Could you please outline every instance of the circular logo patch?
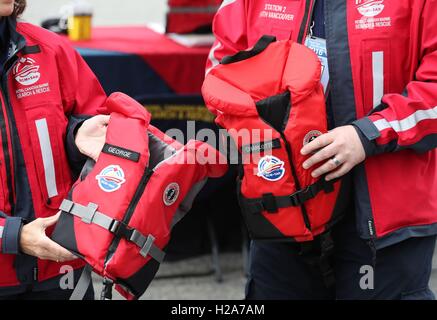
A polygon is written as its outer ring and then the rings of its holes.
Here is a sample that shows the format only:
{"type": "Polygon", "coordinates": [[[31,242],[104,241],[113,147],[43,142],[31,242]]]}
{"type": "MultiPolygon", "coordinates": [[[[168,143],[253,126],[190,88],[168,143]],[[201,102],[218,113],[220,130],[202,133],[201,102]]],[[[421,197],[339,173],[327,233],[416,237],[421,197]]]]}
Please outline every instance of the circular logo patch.
{"type": "Polygon", "coordinates": [[[384,9],[384,0],[359,0],[359,5],[358,3],[357,9],[361,15],[362,15],[366,17],[374,17],[380,14],[384,9]]]}
{"type": "Polygon", "coordinates": [[[113,192],[120,189],[121,185],[126,181],[124,173],[121,167],[117,165],[110,165],[103,169],[96,177],[99,186],[103,191],[108,192],[113,192]]]}
{"type": "Polygon", "coordinates": [[[21,84],[26,86],[31,85],[35,83],[39,80],[41,75],[39,71],[40,66],[36,64],[35,60],[31,58],[21,58],[15,66],[13,70],[14,75],[16,80],[21,84]]]}
{"type": "Polygon", "coordinates": [[[180,189],[178,184],[176,183],[170,183],[165,189],[163,195],[163,201],[165,205],[170,206],[175,203],[179,195],[180,189]]]}
{"type": "Polygon", "coordinates": [[[261,158],[258,164],[258,171],[257,176],[269,181],[278,181],[283,177],[285,173],[284,162],[278,158],[274,156],[268,155],[261,158]]]}
{"type": "Polygon", "coordinates": [[[322,135],[322,132],[321,132],[317,130],[313,130],[309,132],[305,135],[305,136],[303,140],[303,146],[304,146],[316,139],[317,137],[322,135]]]}

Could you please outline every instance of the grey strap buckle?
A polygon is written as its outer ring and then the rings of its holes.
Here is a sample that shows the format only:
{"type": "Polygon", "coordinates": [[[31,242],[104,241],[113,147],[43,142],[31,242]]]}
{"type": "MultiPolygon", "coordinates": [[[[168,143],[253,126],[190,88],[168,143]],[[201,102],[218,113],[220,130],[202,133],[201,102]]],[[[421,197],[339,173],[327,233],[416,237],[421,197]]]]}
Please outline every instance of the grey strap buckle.
{"type": "Polygon", "coordinates": [[[138,231],[135,228],[130,238],[128,239],[140,247],[140,254],[145,258],[149,255],[158,262],[162,264],[165,254],[163,251],[154,244],[155,238],[153,235],[149,234],[147,238],[138,231]]]}
{"type": "Polygon", "coordinates": [[[64,199],[61,204],[59,208],[61,210],[67,213],[70,213],[75,203],[67,199],[64,199]]]}
{"type": "Polygon", "coordinates": [[[82,220],[85,223],[90,224],[92,223],[96,212],[98,207],[98,205],[93,203],[89,203],[83,213],[82,220]]]}

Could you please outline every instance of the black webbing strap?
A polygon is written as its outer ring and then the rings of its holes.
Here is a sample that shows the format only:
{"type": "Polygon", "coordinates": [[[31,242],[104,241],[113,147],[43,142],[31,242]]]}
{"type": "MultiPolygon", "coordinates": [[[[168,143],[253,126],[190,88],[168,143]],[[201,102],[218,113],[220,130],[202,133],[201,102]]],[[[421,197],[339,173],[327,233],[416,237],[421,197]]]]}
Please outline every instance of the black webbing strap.
{"type": "Polygon", "coordinates": [[[319,260],[319,267],[326,287],[332,287],[335,283],[335,276],[333,268],[331,264],[330,259],[334,251],[334,243],[330,231],[320,235],[321,254],[319,260]]]}
{"type": "Polygon", "coordinates": [[[300,250],[299,254],[305,262],[313,268],[317,268],[320,272],[322,276],[325,285],[328,289],[335,284],[335,276],[334,271],[331,264],[330,259],[334,251],[334,243],[332,239],[330,231],[328,231],[320,235],[312,241],[300,243],[300,250]]]}
{"type": "Polygon", "coordinates": [[[144,236],[142,233],[135,229],[129,228],[126,224],[119,222],[121,223],[115,224],[115,228],[109,230],[119,237],[122,237],[135,244],[140,248],[140,253],[145,259],[149,255],[158,262],[162,264],[165,254],[161,249],[154,244],[155,238],[150,233],[148,236],[144,236]]]}
{"type": "Polygon", "coordinates": [[[90,285],[92,278],[91,279],[92,268],[88,263],[84,268],[76,286],[71,296],[70,295],[70,300],[83,300],[84,297],[90,285]]]}
{"type": "Polygon", "coordinates": [[[263,51],[272,43],[276,41],[276,36],[265,35],[263,36],[262,36],[251,50],[243,51],[241,51],[231,56],[226,56],[222,59],[220,63],[223,64],[228,64],[245,60],[257,55],[263,51]]]}
{"type": "Polygon", "coordinates": [[[288,196],[275,196],[271,193],[265,194],[260,198],[247,198],[241,197],[240,202],[246,212],[256,214],[265,211],[272,213],[278,212],[278,209],[292,206],[294,207],[302,205],[305,202],[315,197],[319,192],[323,191],[327,193],[331,192],[335,189],[333,185],[335,181],[326,181],[323,176],[315,183],[311,185],[288,196]]]}

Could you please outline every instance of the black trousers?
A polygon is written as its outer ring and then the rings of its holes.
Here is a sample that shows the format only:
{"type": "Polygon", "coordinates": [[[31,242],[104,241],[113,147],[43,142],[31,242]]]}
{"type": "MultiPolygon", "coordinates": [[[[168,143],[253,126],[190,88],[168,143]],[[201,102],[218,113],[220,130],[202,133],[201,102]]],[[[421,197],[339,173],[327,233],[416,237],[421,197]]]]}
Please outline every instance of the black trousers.
{"type": "Polygon", "coordinates": [[[275,299],[279,300],[294,299],[435,299],[434,294],[428,287],[432,266],[432,259],[436,240],[435,236],[408,239],[397,244],[376,251],[376,259],[374,264],[374,253],[368,243],[360,238],[356,231],[354,215],[351,211],[344,219],[333,228],[332,235],[335,244],[334,251],[331,261],[335,276],[335,285],[327,289],[325,285],[319,268],[311,266],[299,255],[300,249],[299,245],[287,243],[272,243],[252,241],[250,250],[249,277],[246,289],[246,299],[275,299]]]}
{"type": "MultiPolygon", "coordinates": [[[[50,290],[40,291],[34,291],[30,290],[26,292],[20,294],[5,296],[0,296],[0,301],[5,300],[68,300],[70,297],[73,291],[72,289],[67,289],[55,288],[50,290]]],[[[91,284],[86,293],[83,300],[95,300],[94,294],[94,290],[92,284],[91,284]]]]}

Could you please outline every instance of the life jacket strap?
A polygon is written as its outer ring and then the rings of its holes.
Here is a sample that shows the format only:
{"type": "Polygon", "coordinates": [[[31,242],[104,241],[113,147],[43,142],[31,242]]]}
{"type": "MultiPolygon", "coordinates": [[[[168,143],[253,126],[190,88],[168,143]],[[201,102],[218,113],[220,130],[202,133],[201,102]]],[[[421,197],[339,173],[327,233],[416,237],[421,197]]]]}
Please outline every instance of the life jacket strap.
{"type": "Polygon", "coordinates": [[[331,231],[327,231],[314,239],[315,240],[300,243],[300,250],[299,254],[305,262],[310,266],[319,270],[322,276],[325,286],[328,288],[332,287],[335,283],[335,274],[330,259],[334,251],[334,242],[331,235],[331,231]]]}
{"type": "Polygon", "coordinates": [[[300,206],[307,201],[316,197],[319,192],[323,191],[327,193],[334,191],[334,185],[335,181],[326,181],[322,176],[318,181],[304,189],[298,191],[288,196],[275,196],[270,193],[265,194],[260,198],[246,198],[242,196],[241,203],[245,211],[253,214],[257,214],[266,211],[270,213],[277,213],[279,208],[284,208],[292,206],[295,207],[300,206]]]}
{"type": "Polygon", "coordinates": [[[150,233],[147,237],[142,234],[138,231],[134,230],[129,240],[134,243],[139,247],[141,248],[140,253],[143,257],[147,257],[147,255],[149,255],[158,262],[162,264],[165,254],[160,248],[158,248],[154,243],[155,239],[150,233]]]}
{"type": "Polygon", "coordinates": [[[93,203],[89,203],[87,207],[67,199],[64,199],[59,208],[61,210],[66,213],[69,213],[81,219],[84,223],[91,224],[91,223],[96,224],[103,228],[110,231],[112,227],[116,220],[98,211],[97,210],[98,206],[93,203]]]}
{"type": "Polygon", "coordinates": [[[69,299],[70,300],[83,300],[90,285],[92,280],[91,273],[92,275],[92,268],[88,263],[84,268],[78,281],[69,299]]]}
{"type": "Polygon", "coordinates": [[[60,210],[66,213],[68,213],[80,218],[85,223],[90,224],[92,223],[98,225],[116,235],[124,238],[136,244],[140,249],[140,253],[143,257],[147,257],[148,254],[159,263],[163,261],[165,254],[161,249],[154,244],[155,238],[151,235],[145,236],[137,230],[129,227],[125,224],[102,213],[97,210],[98,206],[93,203],[89,203],[87,207],[67,199],[64,199],[60,206],[60,210]]]}

